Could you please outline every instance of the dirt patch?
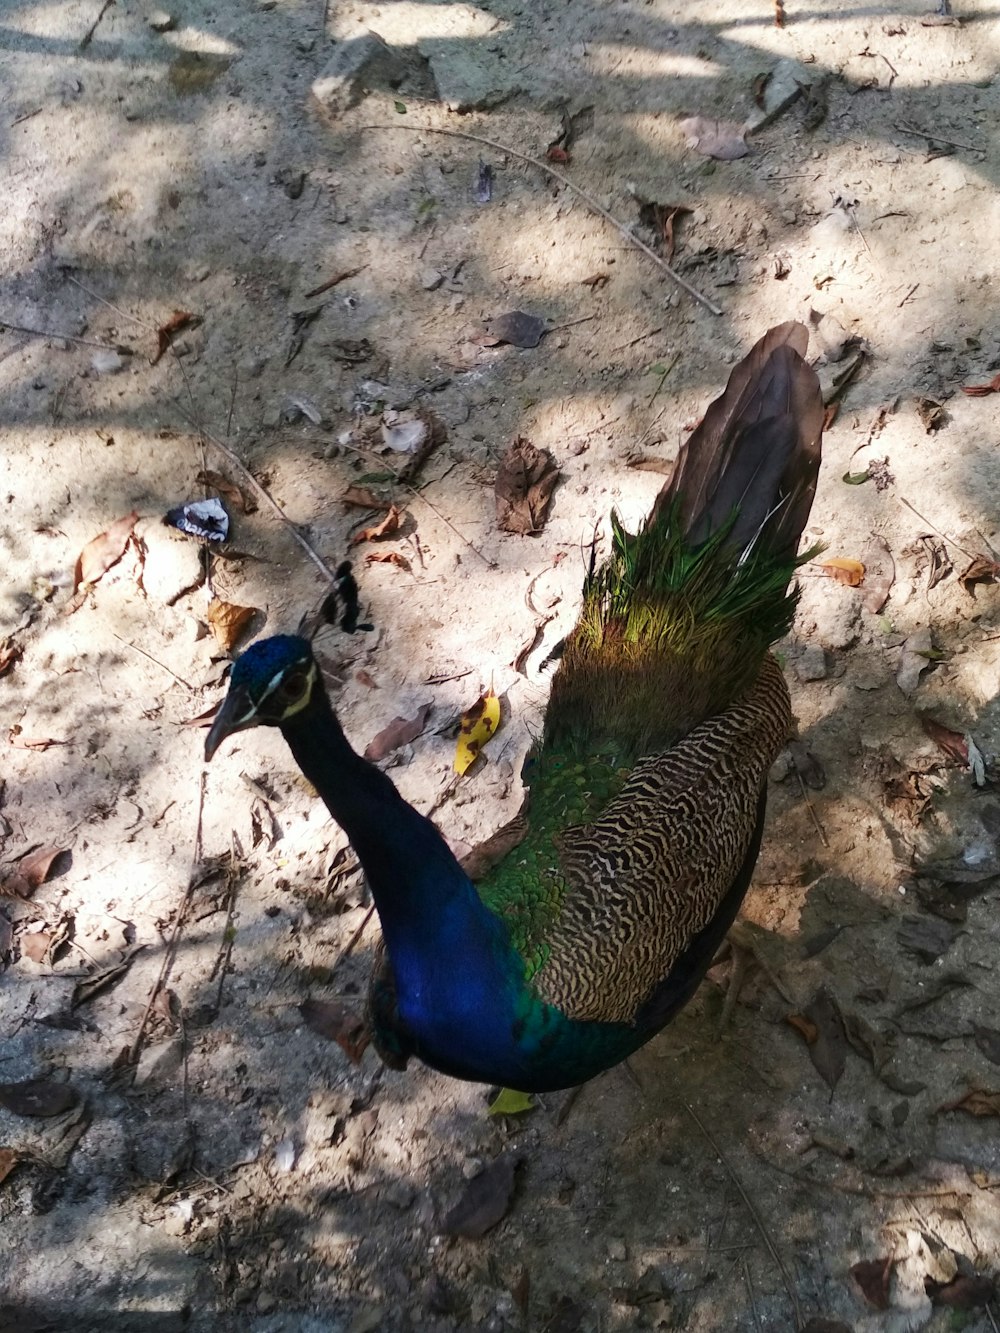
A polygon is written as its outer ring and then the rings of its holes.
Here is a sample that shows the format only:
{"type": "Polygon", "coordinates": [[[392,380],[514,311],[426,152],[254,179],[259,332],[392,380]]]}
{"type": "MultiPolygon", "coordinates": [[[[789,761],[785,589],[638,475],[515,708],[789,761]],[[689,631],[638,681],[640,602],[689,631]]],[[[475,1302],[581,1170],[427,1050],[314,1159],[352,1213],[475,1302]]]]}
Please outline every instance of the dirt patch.
{"type": "Polygon", "coordinates": [[[41,1116],[0,1100],[0,1216],[11,1256],[0,1279],[6,1326],[412,1329],[795,1328],[996,1328],[984,1285],[997,1272],[997,924],[1000,629],[995,393],[968,395],[998,370],[997,15],[983,0],[940,14],[789,2],[781,29],[770,4],[330,5],[274,4],[173,5],[169,14],[95,2],[8,8],[0,33],[5,88],[0,379],[4,404],[0,686],[6,750],[0,792],[0,853],[7,882],[30,847],[67,850],[0,915],[0,1082],[42,1081],[41,1116]],[[679,444],[735,361],[770,323],[806,318],[835,415],[809,534],[835,559],[866,565],[860,587],[808,565],[796,630],[783,647],[801,739],[772,774],[768,830],[741,935],[756,963],[720,1042],[722,964],[671,1028],[623,1069],[522,1116],[487,1118],[487,1090],[347,1056],[304,1024],[300,1002],[360,997],[376,933],[352,859],[275,735],[248,733],[200,777],[203,730],[190,725],[219,698],[230,635],[291,630],[319,605],[348,551],[360,584],[359,633],[328,627],[317,640],[355,746],[430,705],[422,731],[387,760],[399,788],[465,851],[517,812],[520,763],[545,709],[548,654],[574,620],[590,536],[644,515],[679,444]],[[494,481],[500,461],[519,437],[550,456],[560,475],[541,534],[498,531],[494,481]],[[480,1240],[438,1234],[469,1184],[507,1152],[517,1158],[508,1215],[480,1240]],[[456,720],[492,685],[506,709],[486,762],[459,784],[452,773],[456,720]],[[162,524],[163,514],[209,493],[224,496],[230,539],[204,546],[162,524]],[[70,615],[78,556],[136,511],[134,529],[70,615]],[[544,323],[535,347],[494,341],[498,317],[520,311],[544,323]],[[678,270],[680,287],[632,237],[678,270]],[[252,611],[244,625],[212,601],[252,611]],[[690,117],[720,124],[685,137],[690,117]],[[981,556],[985,580],[959,578],[981,556]]]}

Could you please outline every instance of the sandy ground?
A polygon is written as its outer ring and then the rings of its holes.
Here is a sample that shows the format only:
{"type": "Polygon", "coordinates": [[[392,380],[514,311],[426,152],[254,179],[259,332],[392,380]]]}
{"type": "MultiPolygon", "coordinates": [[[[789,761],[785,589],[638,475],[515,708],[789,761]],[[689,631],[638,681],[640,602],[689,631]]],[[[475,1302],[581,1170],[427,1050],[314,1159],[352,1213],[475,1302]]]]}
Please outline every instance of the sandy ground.
{"type": "Polygon", "coordinates": [[[788,0],[783,30],[765,0],[465,4],[178,0],[159,14],[135,2],[8,3],[0,6],[2,520],[0,856],[8,894],[0,921],[0,1081],[0,1326],[5,1329],[422,1330],[996,1330],[1000,1303],[987,1304],[1000,1262],[998,896],[1000,812],[989,763],[1000,750],[1000,594],[996,586],[999,398],[961,393],[998,372],[1000,14],[987,0],[955,0],[956,23],[933,21],[919,1],[896,8],[788,0]],[[363,747],[390,721],[432,705],[424,732],[388,761],[400,789],[460,846],[475,845],[518,807],[520,762],[546,705],[545,656],[574,618],[589,537],[616,505],[630,524],[645,512],[679,443],[737,359],[770,323],[809,318],[825,387],[864,351],[830,428],[810,536],[868,569],[858,589],[806,568],[796,630],[783,646],[802,743],[773,773],[767,838],[743,918],[756,963],[718,1040],[728,963],[718,966],[680,1020],[624,1069],[516,1118],[486,1117],[487,1092],[417,1069],[391,1074],[368,1052],[359,1068],[303,1024],[299,1003],[361,994],[377,928],[356,937],[368,906],[351,858],[274,734],[247,733],[202,773],[202,730],[185,726],[218,700],[227,654],[206,627],[212,599],[256,609],[248,634],[294,629],[372,514],[341,502],[349,484],[373,485],[406,514],[396,534],[353,547],[368,632],[319,636],[348,735],[363,747]],[[531,538],[498,532],[492,484],[499,458],[517,435],[551,452],[561,476],[545,531],[531,538]],[[161,524],[167,509],[205,494],[204,469],[267,502],[244,514],[230,492],[231,540],[212,553],[161,524]],[[742,123],[789,78],[813,89],[751,135],[744,158],[716,161],[687,144],[679,122],[692,114],[742,123]],[[506,1217],[479,1240],[443,1234],[449,1209],[507,1153],[519,1163],[506,1217]],[[453,780],[454,719],[490,685],[505,697],[505,721],[476,772],[453,780]],[[684,293],[626,234],[658,246],[638,201],[690,209],[676,221],[675,267],[721,314],[684,293]],[[82,548],[133,510],[139,515],[125,552],[67,613],[82,548]],[[431,418],[438,441],[406,484],[381,432],[394,413],[431,418]],[[594,109],[560,171],[589,199],[517,155],[544,159],[565,107],[594,109]],[[486,320],[520,308],[550,328],[536,348],[480,345],[486,320]],[[371,67],[339,93],[335,74],[373,29],[402,65],[371,67]],[[38,886],[13,877],[35,847],[67,849],[38,886]],[[983,785],[960,759],[970,735],[984,758],[983,785]],[[921,726],[921,713],[950,730],[951,755],[921,726]],[[476,200],[481,161],[493,169],[492,200],[476,200]],[[959,576],[981,555],[987,577],[969,589],[959,576]],[[35,1106],[15,1087],[41,1079],[35,1106]]]}

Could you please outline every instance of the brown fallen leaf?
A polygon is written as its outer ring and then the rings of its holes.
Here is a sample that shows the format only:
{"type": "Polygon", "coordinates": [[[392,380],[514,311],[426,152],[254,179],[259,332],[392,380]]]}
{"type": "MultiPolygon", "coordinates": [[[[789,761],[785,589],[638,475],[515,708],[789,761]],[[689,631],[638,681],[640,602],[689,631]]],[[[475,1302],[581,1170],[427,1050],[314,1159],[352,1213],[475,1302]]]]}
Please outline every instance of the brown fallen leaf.
{"type": "Polygon", "coordinates": [[[851,1274],[866,1300],[876,1309],[884,1310],[889,1308],[889,1285],[895,1261],[891,1256],[883,1258],[855,1263],[850,1270],[851,1274]]]}
{"type": "Polygon", "coordinates": [[[71,614],[83,604],[88,586],[98,581],[123,555],[139,516],[138,511],[134,510],[115,522],[105,531],[90,541],[82,550],[75,565],[73,591],[71,599],[63,609],[63,615],[71,614]]]}
{"type": "Polygon", "coordinates": [[[54,934],[46,930],[27,932],[21,936],[20,947],[22,956],[27,957],[30,961],[41,964],[45,959],[55,938],[54,934]]]}
{"type": "Polygon", "coordinates": [[[359,669],[355,674],[355,678],[362,684],[371,689],[378,689],[379,687],[377,683],[370,673],[364,669],[359,669]]]}
{"type": "Polygon", "coordinates": [[[537,535],[543,528],[559,473],[549,452],[538,449],[525,438],[517,437],[501,459],[495,482],[495,492],[497,523],[501,530],[521,535],[537,535]]]}
{"type": "Polygon", "coordinates": [[[171,316],[157,330],[158,347],[156,352],[151,361],[152,365],[156,365],[168,349],[174,336],[185,328],[195,327],[201,323],[201,318],[188,311],[175,310],[171,316]]]}
{"type": "Polygon", "coordinates": [[[953,730],[938,722],[925,712],[918,711],[918,717],[927,736],[934,741],[947,756],[964,766],[968,766],[969,760],[968,744],[964,735],[953,730]]]}
{"type": "Polygon", "coordinates": [[[972,1089],[961,1097],[938,1108],[942,1112],[946,1112],[960,1110],[972,1116],[980,1118],[989,1117],[1000,1117],[1000,1091],[989,1091],[982,1089],[972,1089]]]}
{"type": "Polygon", "coordinates": [[[304,1021],[309,1029],[326,1039],[336,1041],[355,1065],[359,1062],[371,1039],[371,1033],[363,1015],[355,1008],[337,1001],[322,1001],[307,999],[298,1006],[304,1021]]]}
{"type": "Polygon", "coordinates": [[[806,1040],[811,1060],[817,1071],[833,1091],[843,1074],[846,1061],[847,1041],[842,1017],[835,1000],[824,987],[800,1014],[791,1016],[798,1019],[801,1025],[793,1023],[806,1040]],[[811,1041],[808,1034],[815,1030],[815,1036],[811,1041]]]}
{"type": "Polygon", "coordinates": [[[500,1222],[508,1211],[513,1198],[518,1157],[505,1153],[468,1182],[459,1201],[445,1215],[440,1225],[439,1234],[479,1239],[500,1222]]]}
{"type": "Polygon", "coordinates": [[[926,433],[930,434],[938,431],[947,423],[948,417],[943,405],[939,402],[929,397],[917,397],[915,402],[918,415],[925,429],[926,433]]]}
{"type": "Polygon", "coordinates": [[[682,217],[693,211],[686,206],[666,204],[650,200],[641,200],[640,205],[640,222],[649,227],[657,236],[660,241],[662,250],[668,263],[672,263],[675,251],[675,227],[682,217]]]}
{"type": "Polygon", "coordinates": [[[737,123],[695,116],[681,121],[679,127],[689,146],[706,156],[725,161],[738,160],[750,152],[744,137],[745,129],[737,123]]]}
{"type": "Polygon", "coordinates": [[[20,858],[14,871],[0,885],[0,894],[26,899],[30,898],[36,889],[45,882],[58,858],[66,854],[68,849],[47,846],[31,850],[20,858]]]}
{"type": "Polygon", "coordinates": [[[974,585],[984,582],[996,582],[1000,574],[1000,563],[982,554],[977,554],[962,574],[958,576],[962,586],[970,596],[975,597],[974,585]]]}
{"type": "Polygon", "coordinates": [[[864,582],[865,591],[862,596],[862,606],[871,614],[879,614],[887,601],[895,580],[895,564],[890,548],[883,538],[874,534],[863,552],[864,582]]]}
{"type": "Polygon", "coordinates": [[[860,587],[865,577],[865,567],[860,561],[849,558],[833,557],[821,563],[819,567],[826,572],[827,576],[838,582],[851,587],[860,587]]]}
{"type": "Polygon", "coordinates": [[[379,497],[370,488],[357,485],[350,485],[341,497],[341,503],[368,509],[385,510],[390,508],[390,502],[386,499],[379,497]]]}
{"type": "Polygon", "coordinates": [[[19,724],[15,724],[7,735],[11,745],[19,749],[38,751],[44,751],[53,746],[60,745],[68,745],[70,741],[48,737],[36,737],[23,735],[23,730],[19,724]]]}
{"type": "Polygon", "coordinates": [[[422,732],[434,706],[429,702],[421,705],[412,719],[397,717],[376,735],[366,748],[364,755],[370,762],[378,762],[396,749],[415,740],[422,732]]]}
{"type": "Polygon", "coordinates": [[[960,1274],[946,1283],[938,1282],[929,1276],[925,1277],[925,1292],[933,1304],[961,1310],[969,1310],[987,1306],[995,1294],[995,1285],[993,1280],[983,1275],[964,1275],[960,1274]]]}
{"type": "Polygon", "coordinates": [[[1000,373],[986,384],[962,386],[962,392],[969,396],[978,397],[1000,392],[1000,373]]]}
{"type": "Polygon", "coordinates": [[[921,534],[916,540],[921,545],[929,560],[927,591],[931,590],[951,573],[953,567],[944,542],[934,534],[921,534]]]}
{"type": "Polygon", "coordinates": [[[14,1083],[0,1083],[0,1106],[17,1115],[44,1118],[60,1115],[78,1104],[79,1096],[74,1088],[66,1083],[37,1079],[14,1083]]]}
{"type": "Polygon", "coordinates": [[[20,649],[11,637],[0,640],[0,676],[4,675],[16,661],[20,654],[20,649]]]}
{"type": "Polygon", "coordinates": [[[365,555],[365,564],[382,563],[390,563],[408,572],[412,569],[410,563],[399,551],[389,551],[385,552],[370,552],[365,555]]]}
{"type": "Polygon", "coordinates": [[[183,721],[181,725],[187,727],[204,727],[206,728],[211,726],[220,707],[220,703],[215,703],[203,712],[195,717],[183,721]]]}
{"type": "Polygon", "coordinates": [[[214,489],[231,504],[236,511],[247,514],[255,512],[256,504],[251,497],[246,496],[243,491],[220,472],[213,470],[204,470],[199,472],[196,479],[198,483],[209,489],[214,489]]]}
{"type": "Polygon", "coordinates": [[[495,317],[487,322],[487,332],[476,339],[481,345],[488,346],[505,343],[524,348],[533,348],[537,346],[545,332],[545,321],[539,317],[523,311],[513,311],[495,317]]]}
{"type": "Polygon", "coordinates": [[[352,544],[358,544],[366,541],[377,540],[393,535],[399,529],[403,513],[396,505],[392,504],[381,521],[357,532],[352,539],[352,544]]]}
{"type": "Polygon", "coordinates": [[[581,280],[581,285],[586,285],[593,291],[599,290],[606,286],[610,279],[609,275],[605,272],[595,272],[595,273],[581,280]]]}
{"type": "Polygon", "coordinates": [[[19,1163],[21,1159],[15,1150],[7,1147],[0,1147],[0,1184],[2,1184],[19,1163]]]}
{"type": "Polygon", "coordinates": [[[230,652],[238,641],[257,612],[257,608],[237,605],[214,598],[207,608],[206,617],[217,642],[224,652],[230,652]]]}

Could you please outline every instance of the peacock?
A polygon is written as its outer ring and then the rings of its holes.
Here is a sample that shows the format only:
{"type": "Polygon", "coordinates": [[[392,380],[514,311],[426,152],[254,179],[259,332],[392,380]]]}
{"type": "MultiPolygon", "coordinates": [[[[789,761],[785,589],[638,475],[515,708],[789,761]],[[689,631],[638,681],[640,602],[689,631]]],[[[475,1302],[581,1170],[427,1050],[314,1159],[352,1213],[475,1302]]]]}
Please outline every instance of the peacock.
{"type": "Polygon", "coordinates": [[[761,843],[768,771],[786,741],[791,723],[789,691],[770,647],[791,625],[796,605],[800,539],[811,509],[820,461],[823,407],[817,376],[804,359],[809,334],[803,325],[791,321],[769,330],[738,366],[683,448],[645,523],[633,534],[611,515],[610,553],[602,564],[591,559],[578,623],[562,643],[541,735],[525,762],[526,806],[480,855],[461,865],[434,824],[405,801],[385,774],[354,751],[343,733],[307,639],[286,634],[257,641],[233,664],[227,695],[206,739],[206,759],[236,731],[262,724],[279,727],[295,759],[350,840],[366,875],[381,923],[382,942],[371,977],[367,1015],[373,1043],[386,1064],[401,1069],[412,1056],[450,1076],[536,1093],[575,1086],[625,1059],[659,1032],[690,998],[712,962],[747,892],[761,843]]]}

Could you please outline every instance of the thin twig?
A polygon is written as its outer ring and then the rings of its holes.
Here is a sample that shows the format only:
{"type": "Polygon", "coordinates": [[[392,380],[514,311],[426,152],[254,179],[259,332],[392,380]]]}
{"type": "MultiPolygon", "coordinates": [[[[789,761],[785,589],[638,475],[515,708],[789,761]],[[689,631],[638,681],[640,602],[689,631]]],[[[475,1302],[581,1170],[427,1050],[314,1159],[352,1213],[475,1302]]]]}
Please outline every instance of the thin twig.
{"type": "Polygon", "coordinates": [[[357,267],[341,271],[329,279],[305,293],[303,299],[313,299],[336,286],[343,281],[355,276],[365,269],[368,265],[364,264],[357,267]]]}
{"type": "Polygon", "coordinates": [[[964,554],[972,561],[976,556],[939,529],[922,515],[911,503],[902,496],[897,496],[898,500],[933,531],[947,543],[953,546],[964,554]]]}
{"type": "Polygon", "coordinates": [[[14,119],[11,123],[11,129],[41,113],[44,108],[40,106],[32,110],[24,113],[14,119]]]}
{"type": "Polygon", "coordinates": [[[809,796],[801,774],[795,765],[796,774],[802,795],[824,847],[829,847],[829,843],[809,796]]]}
{"type": "Polygon", "coordinates": [[[993,1313],[991,1304],[987,1302],[985,1309],[994,1333],[1000,1333],[1000,1328],[999,1328],[993,1313]]]}
{"type": "Polygon", "coordinates": [[[741,1258],[740,1262],[747,1291],[754,1326],[758,1333],[762,1333],[760,1321],[756,1305],[752,1281],[747,1260],[744,1254],[741,1258]]]}
{"type": "Polygon", "coordinates": [[[365,130],[406,130],[417,133],[430,133],[466,140],[514,157],[539,169],[558,181],[613,227],[634,247],[642,251],[661,270],[698,302],[715,315],[721,316],[723,310],[687,281],[660,256],[588,193],[546,162],[499,142],[469,133],[450,129],[411,125],[370,125],[361,127],[365,130]]]}
{"type": "Polygon", "coordinates": [[[744,1202],[770,1254],[780,1271],[793,1309],[796,1329],[802,1331],[803,1323],[799,1302],[788,1269],[774,1243],[757,1209],[734,1169],[722,1151],[716,1139],[700,1118],[691,1105],[685,1102],[683,1105],[711,1147],[726,1170],[744,1202]]]}
{"type": "Polygon", "coordinates": [[[896,124],[895,128],[900,131],[916,137],[922,137],[931,142],[964,149],[978,153],[985,153],[985,148],[960,141],[956,141],[944,138],[935,133],[922,130],[917,127],[908,125],[904,122],[896,124]]]}
{"type": "Polygon", "coordinates": [[[86,339],[66,333],[41,329],[10,323],[9,321],[0,319],[0,330],[5,329],[9,331],[39,338],[64,341],[105,351],[116,351],[120,353],[124,350],[131,354],[130,349],[86,339]]]}
{"type": "Polygon", "coordinates": [[[655,328],[624,343],[610,349],[610,354],[629,349],[641,342],[659,334],[662,332],[662,325],[655,328]]]}
{"type": "Polygon", "coordinates": [[[802,1185],[818,1189],[829,1189],[848,1195],[873,1199],[911,1200],[921,1198],[932,1198],[949,1197],[962,1198],[971,1197],[973,1191],[945,1187],[909,1190],[905,1191],[872,1189],[836,1180],[820,1180],[782,1165],[772,1160],[761,1152],[752,1150],[757,1158],[765,1165],[802,1185]]]}
{"type": "Polygon", "coordinates": [[[138,1059],[147,1025],[154,1005],[166,980],[175,957],[178,942],[197,884],[201,882],[197,872],[202,860],[202,836],[206,775],[204,767],[200,775],[198,808],[193,859],[186,890],[176,917],[172,934],[164,953],[160,971],[152,988],[137,1032],[128,1052],[127,1063],[133,1067],[138,1059]]]}
{"type": "Polygon", "coordinates": [[[200,425],[193,415],[189,413],[175,400],[176,407],[194,429],[220,451],[240,474],[246,482],[275,514],[291,535],[331,584],[335,581],[335,575],[323,559],[284,512],[266,489],[254,476],[231,448],[200,425]]]}
{"type": "Polygon", "coordinates": [[[116,2],[116,0],[104,0],[101,8],[94,22],[79,43],[79,49],[83,50],[87,48],[91,42],[105,14],[116,2]]]}
{"type": "Polygon", "coordinates": [[[134,644],[112,631],[113,637],[133,651],[141,655],[159,667],[192,693],[196,692],[195,687],[186,680],[178,675],[164,663],[160,661],[144,649],[134,644]]]}
{"type": "Polygon", "coordinates": [[[99,294],[93,291],[86,286],[67,270],[63,270],[65,277],[72,283],[93,299],[104,305],[120,316],[142,327],[155,334],[157,331],[155,326],[142,319],[123,310],[99,294]]]}

